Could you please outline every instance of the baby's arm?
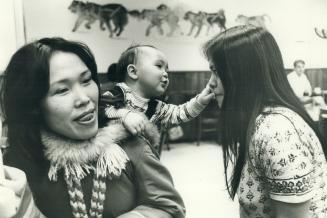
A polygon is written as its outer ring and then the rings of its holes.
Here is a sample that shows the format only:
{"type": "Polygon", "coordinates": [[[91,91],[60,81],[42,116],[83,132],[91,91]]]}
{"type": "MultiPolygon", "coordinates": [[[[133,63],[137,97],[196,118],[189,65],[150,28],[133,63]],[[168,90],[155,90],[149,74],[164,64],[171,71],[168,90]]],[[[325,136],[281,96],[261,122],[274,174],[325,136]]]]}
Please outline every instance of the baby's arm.
{"type": "Polygon", "coordinates": [[[142,134],[145,130],[146,117],[143,114],[131,111],[131,110],[124,108],[116,108],[112,106],[110,106],[105,110],[106,116],[110,119],[114,119],[119,120],[130,133],[134,135],[142,134]]]}
{"type": "Polygon", "coordinates": [[[108,91],[101,96],[101,98],[99,110],[100,117],[103,116],[107,117],[109,120],[109,122],[115,122],[122,123],[127,130],[133,135],[140,134],[144,131],[145,126],[144,123],[145,123],[144,116],[141,116],[141,114],[136,113],[130,110],[125,107],[125,101],[124,96],[122,93],[118,94],[114,95],[110,92],[108,91]]]}
{"type": "Polygon", "coordinates": [[[111,120],[113,119],[122,122],[124,118],[125,118],[127,114],[131,112],[131,110],[130,110],[125,107],[118,108],[114,106],[110,105],[107,105],[104,111],[105,111],[105,116],[111,120]]]}
{"type": "Polygon", "coordinates": [[[164,125],[175,124],[179,124],[183,122],[187,122],[194,118],[198,116],[214,97],[214,95],[211,91],[208,85],[207,85],[200,94],[199,94],[187,102],[183,104],[179,105],[167,104],[163,102],[159,102],[159,103],[156,109],[156,113],[154,115],[151,119],[152,122],[159,122],[164,125]]]}

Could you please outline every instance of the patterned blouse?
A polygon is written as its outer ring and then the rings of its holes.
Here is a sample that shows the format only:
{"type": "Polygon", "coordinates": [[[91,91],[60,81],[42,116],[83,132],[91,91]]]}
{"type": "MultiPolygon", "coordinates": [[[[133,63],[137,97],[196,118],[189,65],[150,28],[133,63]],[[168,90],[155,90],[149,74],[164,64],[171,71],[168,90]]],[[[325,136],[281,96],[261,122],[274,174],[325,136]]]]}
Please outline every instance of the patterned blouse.
{"type": "Polygon", "coordinates": [[[263,113],[257,117],[254,129],[250,140],[249,151],[242,173],[238,192],[240,207],[240,217],[248,217],[259,218],[274,217],[273,211],[271,207],[271,199],[288,203],[299,203],[311,200],[310,211],[310,217],[314,218],[327,217],[327,188],[326,184],[327,178],[327,163],[320,143],[315,133],[310,127],[298,114],[291,110],[284,107],[270,107],[265,109],[263,113]]]}

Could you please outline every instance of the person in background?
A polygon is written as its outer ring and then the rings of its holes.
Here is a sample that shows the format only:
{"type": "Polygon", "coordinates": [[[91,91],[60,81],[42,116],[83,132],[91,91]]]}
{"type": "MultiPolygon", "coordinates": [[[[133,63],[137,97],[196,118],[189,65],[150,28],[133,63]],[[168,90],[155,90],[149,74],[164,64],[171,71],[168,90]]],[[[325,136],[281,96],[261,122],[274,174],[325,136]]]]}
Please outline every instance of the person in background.
{"type": "Polygon", "coordinates": [[[218,102],[221,107],[221,131],[226,184],[231,198],[238,196],[241,218],[271,218],[327,218],[327,163],[326,159],[327,149],[325,141],[317,126],[308,114],[288,83],[280,50],[272,34],[263,28],[248,25],[231,28],[214,37],[204,45],[204,53],[208,60],[212,74],[209,85],[217,97],[223,95],[223,98],[218,98],[218,102]]]}
{"type": "Polygon", "coordinates": [[[93,54],[85,44],[58,38],[44,38],[25,45],[16,52],[11,59],[5,71],[3,94],[4,115],[8,126],[8,139],[9,147],[4,159],[4,164],[24,170],[37,207],[47,218],[72,217],[94,218],[98,217],[109,218],[185,218],[185,211],[183,201],[174,186],[169,172],[152,152],[150,146],[157,135],[150,123],[146,123],[145,137],[132,137],[121,124],[104,126],[103,122],[98,118],[98,104],[100,96],[97,67],[93,54]]]}
{"type": "Polygon", "coordinates": [[[293,64],[294,66],[294,71],[293,71],[287,75],[287,78],[294,92],[301,102],[305,104],[311,102],[312,88],[310,83],[305,73],[305,62],[302,60],[295,60],[293,64]]]}

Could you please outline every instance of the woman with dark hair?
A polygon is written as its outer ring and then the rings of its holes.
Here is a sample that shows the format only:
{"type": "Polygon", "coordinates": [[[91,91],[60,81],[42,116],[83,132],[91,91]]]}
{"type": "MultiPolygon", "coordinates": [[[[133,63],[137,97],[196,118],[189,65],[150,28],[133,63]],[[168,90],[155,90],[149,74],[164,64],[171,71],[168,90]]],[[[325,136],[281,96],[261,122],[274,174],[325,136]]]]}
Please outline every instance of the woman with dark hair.
{"type": "Polygon", "coordinates": [[[21,169],[25,172],[37,207],[47,218],[70,217],[98,217],[111,218],[116,217],[123,218],[146,217],[184,217],[184,206],[181,198],[173,186],[171,177],[168,171],[159,161],[151,151],[150,144],[156,140],[157,134],[149,122],[147,125],[146,138],[134,137],[130,136],[121,125],[104,126],[98,119],[99,85],[97,75],[97,68],[93,55],[87,46],[81,43],[70,41],[60,38],[45,38],[25,45],[14,54],[5,72],[3,92],[3,103],[5,118],[8,125],[8,134],[9,146],[5,159],[6,164],[21,169]]]}
{"type": "Polygon", "coordinates": [[[240,199],[240,217],[327,217],[327,188],[325,184],[327,180],[326,148],[324,140],[317,127],[305,110],[288,83],[280,50],[273,36],[263,28],[251,26],[236,26],[216,36],[204,45],[204,52],[210,64],[212,75],[210,82],[211,87],[217,98],[222,111],[222,142],[226,183],[231,199],[237,194],[240,199]],[[230,163],[234,166],[230,179],[228,174],[230,163]]]}

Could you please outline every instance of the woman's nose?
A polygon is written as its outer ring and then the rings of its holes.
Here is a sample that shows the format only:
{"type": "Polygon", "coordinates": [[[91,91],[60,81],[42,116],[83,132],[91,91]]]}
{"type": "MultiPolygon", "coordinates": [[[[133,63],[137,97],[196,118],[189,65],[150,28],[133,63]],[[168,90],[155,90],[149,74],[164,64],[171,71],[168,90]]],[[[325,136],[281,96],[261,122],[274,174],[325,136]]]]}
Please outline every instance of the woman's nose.
{"type": "Polygon", "coordinates": [[[216,89],[217,87],[217,83],[216,78],[212,77],[211,77],[208,83],[209,87],[212,89],[216,89]]]}
{"type": "Polygon", "coordinates": [[[75,106],[78,107],[84,106],[88,104],[90,101],[90,99],[86,92],[84,91],[82,87],[76,87],[75,90],[74,95],[75,93],[75,106]]]}

